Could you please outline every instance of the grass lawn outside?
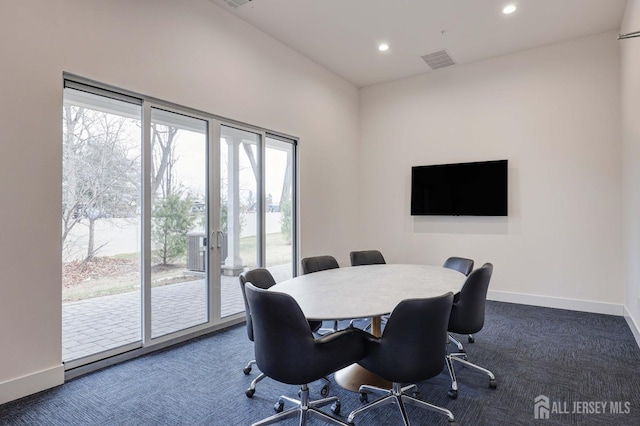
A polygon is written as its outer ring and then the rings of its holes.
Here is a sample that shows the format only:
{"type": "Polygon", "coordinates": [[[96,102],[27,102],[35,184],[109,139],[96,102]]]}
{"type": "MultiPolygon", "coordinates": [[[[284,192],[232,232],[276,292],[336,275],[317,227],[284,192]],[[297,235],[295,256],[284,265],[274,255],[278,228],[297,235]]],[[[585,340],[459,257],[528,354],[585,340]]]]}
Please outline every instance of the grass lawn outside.
{"type": "MultiPolygon", "coordinates": [[[[282,238],[282,234],[278,233],[266,234],[266,267],[284,264],[291,263],[292,259],[292,245],[288,243],[282,238]]],[[[240,239],[240,256],[243,261],[243,265],[250,269],[257,267],[257,245],[256,236],[251,237],[245,237],[240,239]]]]}
{"type": "MultiPolygon", "coordinates": [[[[99,257],[94,261],[86,263],[78,262],[63,264],[63,302],[68,302],[134,291],[140,291],[141,280],[140,261],[137,254],[123,254],[114,256],[99,257]]],[[[203,279],[203,273],[194,273],[186,269],[186,257],[175,260],[175,264],[167,265],[152,265],[152,287],[156,287],[181,282],[203,279]]],[[[292,245],[284,241],[280,233],[266,234],[267,267],[290,263],[292,258],[292,245]]],[[[257,244],[256,236],[240,238],[240,255],[246,268],[256,268],[257,244]]]]}

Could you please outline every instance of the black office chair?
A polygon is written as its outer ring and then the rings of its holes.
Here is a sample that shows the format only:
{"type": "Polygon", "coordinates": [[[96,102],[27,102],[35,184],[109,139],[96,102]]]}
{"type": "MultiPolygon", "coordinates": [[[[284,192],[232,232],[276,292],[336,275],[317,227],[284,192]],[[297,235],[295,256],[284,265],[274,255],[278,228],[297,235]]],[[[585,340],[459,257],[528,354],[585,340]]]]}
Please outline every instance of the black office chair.
{"type": "Polygon", "coordinates": [[[351,266],[356,266],[376,264],[386,264],[385,260],[381,252],[377,250],[367,250],[363,251],[351,251],[350,256],[351,266]]]}
{"type": "MultiPolygon", "coordinates": [[[[354,251],[350,252],[350,256],[351,266],[358,266],[378,264],[387,264],[381,252],[377,250],[365,250],[363,251],[354,251]]],[[[381,322],[385,323],[389,316],[386,315],[381,317],[381,322]]],[[[371,328],[371,322],[363,329],[367,330],[371,328]]]]}
{"type": "MultiPolygon", "coordinates": [[[[246,323],[247,333],[249,340],[254,341],[253,330],[253,322],[246,295],[245,288],[246,283],[250,282],[255,286],[266,290],[276,284],[275,280],[272,275],[267,269],[262,268],[258,268],[242,273],[239,278],[241,289],[245,305],[246,323]]],[[[261,373],[251,382],[250,386],[245,392],[246,396],[250,398],[254,396],[257,383],[264,379],[265,375],[261,373]]],[[[309,325],[314,332],[318,330],[322,325],[322,321],[309,321],[309,325]]],[[[244,375],[249,375],[252,369],[252,365],[257,362],[254,360],[250,360],[243,370],[244,375]]],[[[329,389],[329,380],[325,379],[327,383],[320,391],[323,396],[328,395],[329,389]]]]}
{"type": "Polygon", "coordinates": [[[299,417],[299,425],[304,425],[307,417],[316,417],[333,424],[347,424],[325,413],[317,408],[333,403],[331,410],[338,415],[340,410],[340,400],[335,396],[310,402],[308,383],[312,382],[360,360],[366,355],[367,333],[355,328],[346,329],[315,339],[304,315],[295,300],[287,294],[260,289],[247,282],[245,289],[253,320],[256,363],[263,373],[277,381],[300,386],[300,400],[282,396],[276,405],[277,414],[256,423],[252,426],[258,426],[270,424],[294,417],[299,417]],[[296,404],[293,408],[283,411],[285,400],[296,404]]]}
{"type": "Polygon", "coordinates": [[[336,269],[340,267],[337,261],[333,256],[327,255],[321,255],[323,256],[318,256],[303,258],[301,261],[302,270],[304,274],[312,273],[332,269],[336,269]]]}
{"type": "MultiPolygon", "coordinates": [[[[485,316],[485,312],[486,296],[493,269],[492,263],[485,263],[482,267],[475,270],[468,276],[462,288],[456,301],[454,301],[448,325],[448,331],[452,333],[463,334],[469,334],[478,332],[483,328],[485,316]]],[[[467,360],[467,354],[463,352],[452,353],[446,355],[446,360],[452,382],[452,386],[448,393],[451,398],[456,398],[458,389],[455,371],[453,365],[453,361],[455,361],[489,375],[489,383],[490,387],[495,389],[497,385],[495,377],[491,371],[472,363],[467,360]]]]}
{"type": "MultiPolygon", "coordinates": [[[[474,260],[470,259],[458,257],[449,257],[442,266],[445,268],[451,269],[463,273],[466,277],[472,272],[474,264],[474,260]]],[[[461,342],[454,338],[453,336],[449,335],[449,340],[458,346],[458,352],[464,352],[464,348],[461,342]]],[[[474,337],[471,333],[468,336],[468,343],[474,343],[474,337]]],[[[458,297],[459,297],[459,293],[454,295],[454,303],[456,302],[458,297]]]]}
{"type": "Polygon", "coordinates": [[[470,259],[458,257],[449,257],[442,266],[445,268],[455,270],[462,273],[467,276],[472,272],[474,264],[474,260],[470,259]]]}
{"type": "Polygon", "coordinates": [[[453,300],[453,293],[450,292],[442,296],[425,299],[411,299],[402,301],[393,311],[380,338],[369,336],[369,354],[357,363],[375,374],[393,383],[391,390],[364,385],[359,388],[361,402],[367,402],[369,393],[383,393],[382,397],[350,413],[348,420],[352,425],[356,416],[364,411],[391,403],[397,404],[405,426],[410,424],[404,404],[410,404],[446,415],[451,425],[456,423],[451,411],[420,400],[416,384],[402,387],[402,383],[415,383],[437,376],[442,372],[445,362],[447,334],[447,328],[453,300]],[[408,391],[413,391],[413,396],[407,395],[408,391]]]}
{"type": "MultiPolygon", "coordinates": [[[[331,269],[336,269],[340,267],[337,261],[333,256],[327,255],[322,255],[320,256],[309,257],[301,259],[301,263],[303,274],[313,273],[331,269]]],[[[338,321],[334,319],[333,328],[321,328],[316,331],[320,334],[323,334],[338,331],[338,321]]]]}

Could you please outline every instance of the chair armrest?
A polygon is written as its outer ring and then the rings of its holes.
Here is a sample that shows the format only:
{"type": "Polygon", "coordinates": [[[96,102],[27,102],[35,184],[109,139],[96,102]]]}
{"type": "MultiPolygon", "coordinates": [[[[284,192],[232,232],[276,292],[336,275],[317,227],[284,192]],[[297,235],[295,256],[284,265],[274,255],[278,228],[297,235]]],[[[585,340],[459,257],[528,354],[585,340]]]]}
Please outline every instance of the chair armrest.
{"type": "Polygon", "coordinates": [[[346,338],[353,339],[352,335],[359,335],[361,339],[365,340],[369,340],[370,337],[376,339],[373,335],[360,329],[354,327],[350,327],[345,329],[330,333],[315,339],[316,344],[331,344],[335,340],[341,340],[346,338]]]}
{"type": "Polygon", "coordinates": [[[326,357],[327,356],[340,365],[338,368],[357,362],[363,358],[368,354],[370,345],[370,339],[378,339],[370,334],[360,329],[354,328],[348,328],[331,334],[323,336],[315,340],[316,349],[326,357]]]}

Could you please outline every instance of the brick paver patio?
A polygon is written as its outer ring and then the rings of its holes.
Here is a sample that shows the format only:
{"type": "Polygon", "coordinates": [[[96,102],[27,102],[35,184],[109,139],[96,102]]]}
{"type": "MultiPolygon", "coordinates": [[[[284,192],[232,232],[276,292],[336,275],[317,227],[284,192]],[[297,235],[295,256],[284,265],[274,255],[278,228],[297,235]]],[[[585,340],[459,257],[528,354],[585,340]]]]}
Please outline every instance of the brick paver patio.
{"type": "MultiPolygon", "coordinates": [[[[137,291],[71,302],[64,302],[62,308],[62,354],[65,362],[141,340],[141,294],[137,291]]],[[[152,337],[156,337],[204,323],[208,320],[206,280],[200,279],[187,282],[152,288],[152,337]]],[[[244,303],[240,289],[238,278],[221,276],[221,316],[225,317],[240,312],[244,312],[244,303]]],[[[291,265],[283,265],[269,268],[277,282],[290,277],[291,265]]]]}

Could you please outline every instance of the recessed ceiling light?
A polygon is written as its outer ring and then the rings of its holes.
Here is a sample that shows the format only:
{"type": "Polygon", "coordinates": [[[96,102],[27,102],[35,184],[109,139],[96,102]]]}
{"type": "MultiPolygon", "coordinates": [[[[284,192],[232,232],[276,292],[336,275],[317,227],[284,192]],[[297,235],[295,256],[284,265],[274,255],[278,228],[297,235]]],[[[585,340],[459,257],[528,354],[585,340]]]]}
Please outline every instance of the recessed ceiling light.
{"type": "Polygon", "coordinates": [[[382,52],[385,51],[387,51],[389,49],[389,45],[385,43],[383,43],[378,46],[378,50],[382,52]]]}
{"type": "Polygon", "coordinates": [[[510,14],[516,11],[516,6],[512,4],[504,7],[503,12],[505,14],[510,14]]]}

